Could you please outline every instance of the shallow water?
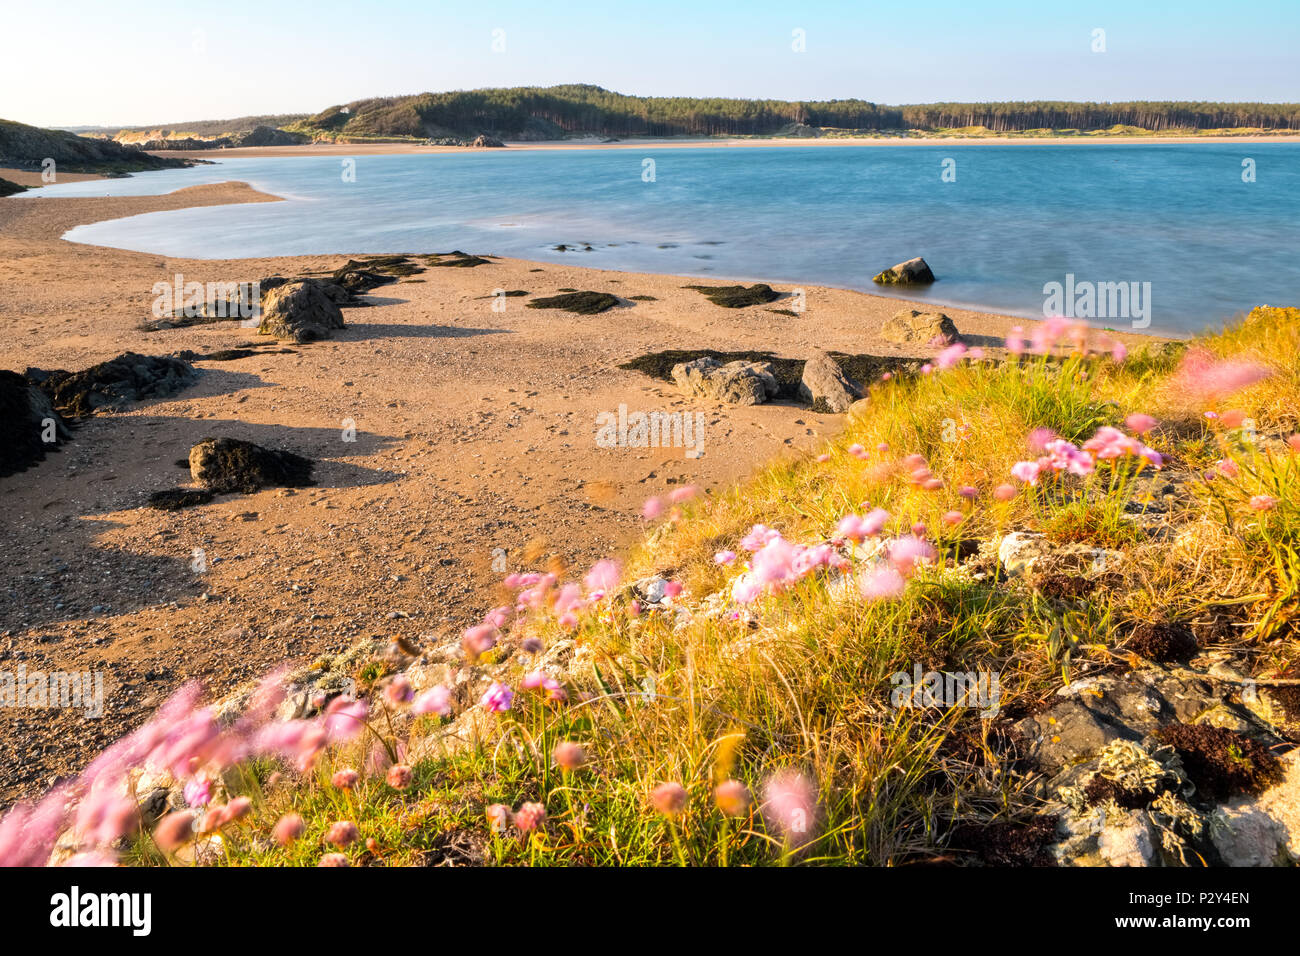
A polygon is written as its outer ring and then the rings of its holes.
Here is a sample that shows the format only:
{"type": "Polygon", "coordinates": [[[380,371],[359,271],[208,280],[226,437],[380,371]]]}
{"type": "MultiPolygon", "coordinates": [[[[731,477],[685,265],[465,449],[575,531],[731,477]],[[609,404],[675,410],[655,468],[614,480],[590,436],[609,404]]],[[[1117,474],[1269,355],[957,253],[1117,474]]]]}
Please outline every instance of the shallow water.
{"type": "Polygon", "coordinates": [[[1095,325],[1184,335],[1215,326],[1256,305],[1300,303],[1300,144],[872,146],[514,151],[357,157],[351,182],[339,157],[231,158],[212,166],[140,174],[128,179],[53,185],[38,192],[49,195],[143,195],[206,182],[242,180],[288,201],[161,212],[74,228],[71,240],[183,257],[224,258],[306,254],[468,251],[611,269],[837,286],[1032,317],[1065,311],[1064,298],[1050,299],[1047,284],[1073,282],[1075,306],[1087,283],[1137,283],[1128,307],[1102,293],[1090,319],[1095,325]],[[870,282],[876,271],[915,255],[924,255],[940,281],[916,293],[885,289],[870,282]],[[1242,181],[1246,159],[1254,161],[1255,182],[1242,181]]]}

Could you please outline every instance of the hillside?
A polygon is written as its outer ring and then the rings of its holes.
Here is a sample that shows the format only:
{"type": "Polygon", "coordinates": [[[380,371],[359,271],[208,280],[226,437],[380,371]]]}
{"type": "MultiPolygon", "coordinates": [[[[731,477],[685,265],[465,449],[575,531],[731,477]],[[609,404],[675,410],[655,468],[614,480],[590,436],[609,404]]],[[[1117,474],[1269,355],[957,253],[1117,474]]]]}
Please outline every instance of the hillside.
{"type": "Polygon", "coordinates": [[[819,134],[824,131],[882,132],[959,130],[979,126],[992,133],[1023,133],[1062,130],[1080,133],[1110,131],[1115,127],[1128,127],[1127,133],[1242,129],[1300,130],[1300,104],[1157,102],[1105,103],[1034,102],[933,104],[890,106],[854,99],[818,102],[630,96],[589,85],[565,85],[546,88],[487,89],[364,99],[331,107],[288,127],[316,138],[331,139],[466,137],[487,134],[522,140],[556,139],[571,135],[631,136],[819,134]]]}
{"type": "Polygon", "coordinates": [[[69,132],[45,129],[0,119],[0,166],[27,169],[41,169],[45,160],[53,159],[57,170],[80,173],[109,173],[120,174],[190,165],[189,161],[151,156],[139,149],[107,140],[82,137],[69,132]]]}

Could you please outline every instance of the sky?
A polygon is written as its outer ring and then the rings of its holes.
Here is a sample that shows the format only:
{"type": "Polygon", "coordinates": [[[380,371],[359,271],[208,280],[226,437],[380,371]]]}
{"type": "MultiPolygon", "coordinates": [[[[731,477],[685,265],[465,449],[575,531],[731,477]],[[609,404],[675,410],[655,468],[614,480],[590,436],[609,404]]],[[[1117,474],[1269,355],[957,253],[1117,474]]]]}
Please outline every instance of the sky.
{"type": "Polygon", "coordinates": [[[637,95],[719,96],[797,100],[857,98],[888,104],[995,99],[1300,101],[1300,0],[1248,0],[1241,2],[1130,0],[996,2],[937,0],[908,4],[822,0],[559,0],[508,2],[201,0],[63,0],[56,4],[4,0],[0,55],[0,117],[43,126],[149,125],[287,112],[309,113],[364,97],[495,86],[539,86],[579,82],[637,95]]]}

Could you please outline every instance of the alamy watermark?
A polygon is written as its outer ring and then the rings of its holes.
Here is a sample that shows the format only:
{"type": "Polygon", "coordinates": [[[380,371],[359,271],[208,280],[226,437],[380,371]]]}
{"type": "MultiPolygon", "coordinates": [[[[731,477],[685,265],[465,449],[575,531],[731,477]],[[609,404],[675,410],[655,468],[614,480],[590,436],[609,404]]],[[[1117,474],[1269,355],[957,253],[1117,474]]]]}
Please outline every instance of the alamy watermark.
{"type": "Polygon", "coordinates": [[[1068,273],[1064,282],[1050,281],[1043,286],[1044,302],[1043,317],[1129,319],[1134,329],[1147,328],[1151,324],[1152,285],[1151,281],[1109,281],[1105,282],[1077,281],[1073,273],[1068,273]]]}
{"type": "Polygon", "coordinates": [[[28,671],[25,664],[20,664],[15,671],[0,671],[0,707],[46,708],[83,708],[87,718],[103,717],[104,705],[103,673],[99,671],[73,672],[28,671]]]}
{"type": "Polygon", "coordinates": [[[705,425],[703,412],[629,412],[626,404],[620,404],[616,412],[600,412],[596,418],[596,445],[601,448],[627,447],[636,448],[680,447],[684,449],[687,458],[699,458],[703,450],[705,425]]]}
{"type": "Polygon", "coordinates": [[[911,674],[901,671],[891,675],[891,705],[896,708],[915,707],[959,707],[978,708],[980,718],[992,718],[998,714],[1001,698],[999,675],[985,671],[951,672],[923,671],[918,663],[911,674]]]}
{"type": "Polygon", "coordinates": [[[151,291],[155,297],[152,304],[152,315],[158,319],[170,319],[180,317],[196,318],[241,319],[247,324],[254,324],[260,320],[260,282],[186,282],[183,275],[178,273],[172,282],[160,281],[154,284],[151,291]]]}

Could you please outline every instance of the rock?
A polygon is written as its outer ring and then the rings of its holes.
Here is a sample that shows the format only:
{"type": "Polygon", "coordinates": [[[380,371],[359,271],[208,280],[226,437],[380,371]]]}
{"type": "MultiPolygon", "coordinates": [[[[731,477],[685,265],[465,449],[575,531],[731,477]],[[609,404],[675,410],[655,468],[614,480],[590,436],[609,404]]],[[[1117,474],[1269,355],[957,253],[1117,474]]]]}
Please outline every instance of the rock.
{"type": "Polygon", "coordinates": [[[752,405],[764,403],[778,394],[779,386],[770,366],[766,363],[735,361],[723,365],[713,358],[706,357],[674,366],[671,373],[674,381],[683,392],[737,405],[752,405]]]}
{"type": "Polygon", "coordinates": [[[1233,867],[1262,867],[1273,866],[1286,856],[1283,846],[1286,836],[1282,826],[1259,807],[1237,801],[1230,805],[1220,806],[1209,817],[1208,833],[1211,842],[1224,864],[1233,867]]]}
{"type": "Polygon", "coordinates": [[[917,257],[912,259],[899,263],[883,271],[874,277],[873,281],[880,284],[929,284],[936,280],[930,268],[923,258],[917,257]]]}
{"type": "Polygon", "coordinates": [[[148,500],[148,506],[160,510],[180,510],[184,508],[205,504],[212,500],[213,494],[210,490],[202,489],[173,488],[158,491],[151,494],[148,500]]]}
{"type": "Polygon", "coordinates": [[[846,412],[862,394],[861,388],[847,377],[836,362],[827,353],[819,351],[812,354],[805,363],[799,389],[799,397],[816,405],[822,404],[833,413],[846,412]]]}
{"type": "Polygon", "coordinates": [[[0,197],[7,197],[20,192],[26,191],[27,187],[17,184],[5,179],[0,178],[0,197]]]}
{"type": "Polygon", "coordinates": [[[1079,544],[1053,545],[1044,534],[1031,532],[1011,532],[998,541],[997,550],[999,563],[1008,574],[1075,574],[1100,573],[1117,566],[1124,558],[1123,552],[1079,544]]]}
{"type": "Polygon", "coordinates": [[[311,460],[289,452],[266,449],[249,442],[228,438],[208,438],[193,446],[189,455],[191,478],[202,487],[216,493],[235,492],[252,493],[266,486],[301,487],[313,484],[311,476],[314,464],[311,460]]]}
{"type": "Polygon", "coordinates": [[[501,148],[505,147],[505,143],[493,137],[483,134],[476,137],[472,142],[470,146],[480,148],[501,148]]]}
{"type": "Polygon", "coordinates": [[[1109,866],[1124,867],[1150,866],[1155,858],[1156,843],[1153,837],[1153,830],[1148,814],[1139,810],[1130,810],[1107,815],[1097,843],[1100,856],[1109,866]]]}
{"type": "Polygon", "coordinates": [[[188,386],[197,380],[199,373],[190,363],[171,356],[150,356],[127,352],[115,358],[77,372],[28,368],[24,374],[26,378],[47,394],[56,408],[72,417],[86,417],[100,410],[121,410],[131,403],[150,398],[166,397],[188,386]]]}
{"type": "Polygon", "coordinates": [[[0,478],[19,472],[43,459],[46,453],[71,437],[69,430],[48,396],[25,377],[15,372],[4,370],[0,372],[0,478]]]}
{"type": "Polygon", "coordinates": [[[953,321],[943,312],[923,312],[913,309],[904,309],[882,324],[880,335],[887,341],[898,344],[948,345],[960,341],[961,337],[953,321]]]}
{"type": "Polygon", "coordinates": [[[316,281],[295,279],[274,288],[262,296],[262,319],[258,330],[260,334],[267,334],[301,343],[330,337],[332,330],[344,328],[342,312],[332,296],[316,281]]]}

